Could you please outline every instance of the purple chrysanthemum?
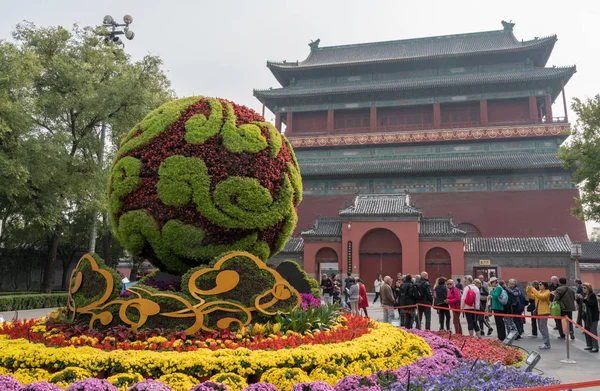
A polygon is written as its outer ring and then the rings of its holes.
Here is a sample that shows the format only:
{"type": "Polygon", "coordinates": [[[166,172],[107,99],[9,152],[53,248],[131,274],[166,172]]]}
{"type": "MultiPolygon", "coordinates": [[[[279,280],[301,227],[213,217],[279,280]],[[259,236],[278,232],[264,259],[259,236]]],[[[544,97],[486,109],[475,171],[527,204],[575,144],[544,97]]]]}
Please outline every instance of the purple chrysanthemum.
{"type": "Polygon", "coordinates": [[[20,391],[23,386],[19,381],[9,376],[0,376],[0,389],[4,391],[20,391]]]}
{"type": "Polygon", "coordinates": [[[323,381],[318,380],[318,381],[299,383],[293,386],[292,391],[332,391],[335,389],[334,388],[330,386],[330,385],[323,381]]]}
{"type": "Polygon", "coordinates": [[[205,381],[193,387],[190,391],[229,391],[228,387],[224,384],[210,381],[205,381]]]}
{"type": "Polygon", "coordinates": [[[279,391],[278,388],[273,385],[269,383],[261,382],[257,383],[255,383],[248,386],[243,389],[242,391],[279,391]]]}
{"type": "Polygon", "coordinates": [[[19,390],[22,391],[62,391],[62,389],[58,386],[54,384],[49,383],[45,381],[38,381],[40,382],[35,382],[24,386],[19,390]]]}
{"type": "Polygon", "coordinates": [[[355,390],[358,391],[381,391],[381,388],[377,385],[368,377],[364,377],[356,375],[350,375],[342,379],[335,385],[334,390],[337,391],[351,391],[355,390]]]}
{"type": "Polygon", "coordinates": [[[106,380],[100,379],[90,378],[77,381],[68,387],[66,391],[118,391],[117,387],[111,384],[106,380]]]}
{"type": "Polygon", "coordinates": [[[165,384],[161,382],[150,379],[137,383],[128,389],[127,391],[172,391],[172,389],[165,384]]]}

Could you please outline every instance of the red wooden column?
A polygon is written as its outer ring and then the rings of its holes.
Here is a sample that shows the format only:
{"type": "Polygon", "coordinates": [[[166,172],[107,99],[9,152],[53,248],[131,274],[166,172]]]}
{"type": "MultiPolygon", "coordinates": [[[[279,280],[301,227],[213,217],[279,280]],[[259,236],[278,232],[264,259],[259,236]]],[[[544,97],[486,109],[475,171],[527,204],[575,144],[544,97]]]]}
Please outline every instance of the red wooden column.
{"type": "Polygon", "coordinates": [[[333,109],[329,109],[327,112],[327,133],[329,134],[333,133],[334,127],[334,111],[333,109]]]}
{"type": "Polygon", "coordinates": [[[375,107],[371,107],[370,110],[370,132],[375,132],[377,128],[377,108],[375,107]]]}
{"type": "Polygon", "coordinates": [[[439,128],[441,127],[441,111],[439,102],[434,102],[433,105],[433,122],[434,128],[438,129],[439,128]]]}
{"type": "Polygon", "coordinates": [[[552,100],[550,95],[546,95],[545,98],[545,110],[546,122],[549,123],[553,122],[552,105],[552,100]]]}
{"type": "Polygon", "coordinates": [[[486,99],[482,99],[481,101],[480,99],[480,122],[481,126],[487,126],[488,124],[488,116],[487,101],[486,99]]]}
{"type": "Polygon", "coordinates": [[[538,121],[538,117],[537,106],[536,97],[534,96],[529,96],[529,113],[530,119],[533,123],[537,123],[538,121]]]}
{"type": "Polygon", "coordinates": [[[277,112],[276,114],[275,121],[275,126],[281,133],[281,126],[282,122],[281,117],[281,113],[277,112]]]}
{"type": "Polygon", "coordinates": [[[293,116],[292,112],[287,112],[286,125],[286,133],[285,131],[286,137],[288,137],[292,135],[292,128],[293,116]]]}
{"type": "Polygon", "coordinates": [[[568,119],[568,116],[566,99],[564,87],[564,80],[561,80],[562,96],[563,100],[564,112],[565,122],[569,123],[568,119]]]}

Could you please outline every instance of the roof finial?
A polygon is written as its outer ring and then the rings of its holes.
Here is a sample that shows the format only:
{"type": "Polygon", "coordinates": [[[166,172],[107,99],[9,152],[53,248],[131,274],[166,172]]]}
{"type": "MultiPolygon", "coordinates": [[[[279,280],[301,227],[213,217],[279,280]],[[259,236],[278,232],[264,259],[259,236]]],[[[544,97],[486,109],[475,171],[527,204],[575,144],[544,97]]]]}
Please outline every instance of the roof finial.
{"type": "Polygon", "coordinates": [[[314,41],[311,40],[311,43],[308,44],[311,49],[311,51],[314,50],[318,49],[319,43],[320,43],[320,39],[318,39],[314,41]]]}
{"type": "Polygon", "coordinates": [[[503,20],[501,22],[505,31],[513,31],[513,27],[515,26],[515,23],[511,22],[513,21],[511,20],[508,22],[507,22],[503,20]]]}

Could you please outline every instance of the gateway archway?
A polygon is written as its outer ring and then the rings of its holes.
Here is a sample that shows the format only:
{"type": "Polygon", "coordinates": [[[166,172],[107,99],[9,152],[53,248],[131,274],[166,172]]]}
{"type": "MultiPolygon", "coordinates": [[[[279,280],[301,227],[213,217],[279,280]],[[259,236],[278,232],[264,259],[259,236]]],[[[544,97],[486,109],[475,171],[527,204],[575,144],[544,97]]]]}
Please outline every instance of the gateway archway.
{"type": "Polygon", "coordinates": [[[391,276],[393,279],[398,273],[402,271],[402,248],[401,243],[397,236],[391,231],[383,228],[378,228],[370,231],[365,234],[360,241],[359,262],[359,274],[366,286],[367,290],[371,292],[374,290],[373,283],[379,273],[391,276]]]}
{"type": "Polygon", "coordinates": [[[435,283],[436,279],[440,277],[451,278],[452,271],[451,264],[451,259],[450,255],[447,250],[440,247],[434,247],[427,252],[425,259],[425,263],[426,271],[428,274],[431,285],[435,283]]]}
{"type": "Polygon", "coordinates": [[[323,273],[330,275],[332,273],[338,273],[339,265],[339,260],[338,255],[335,250],[329,247],[323,247],[316,252],[315,259],[316,273],[317,279],[320,283],[323,273]]]}

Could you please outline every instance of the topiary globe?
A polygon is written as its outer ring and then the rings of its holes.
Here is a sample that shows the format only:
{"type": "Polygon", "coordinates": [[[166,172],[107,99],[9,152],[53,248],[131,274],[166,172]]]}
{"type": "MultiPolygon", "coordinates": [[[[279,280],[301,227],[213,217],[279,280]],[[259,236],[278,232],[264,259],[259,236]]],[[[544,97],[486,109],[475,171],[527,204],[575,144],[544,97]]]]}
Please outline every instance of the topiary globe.
{"type": "Polygon", "coordinates": [[[302,198],[302,185],[298,165],[291,146],[285,137],[253,110],[222,99],[199,97],[191,97],[170,102],[153,111],[131,130],[121,144],[110,172],[109,189],[109,207],[114,231],[121,244],[132,254],[146,258],[163,271],[181,275],[191,268],[207,264],[222,253],[233,250],[248,251],[265,261],[281,250],[291,234],[297,221],[296,208],[302,198]]]}

